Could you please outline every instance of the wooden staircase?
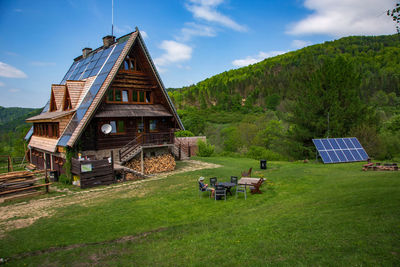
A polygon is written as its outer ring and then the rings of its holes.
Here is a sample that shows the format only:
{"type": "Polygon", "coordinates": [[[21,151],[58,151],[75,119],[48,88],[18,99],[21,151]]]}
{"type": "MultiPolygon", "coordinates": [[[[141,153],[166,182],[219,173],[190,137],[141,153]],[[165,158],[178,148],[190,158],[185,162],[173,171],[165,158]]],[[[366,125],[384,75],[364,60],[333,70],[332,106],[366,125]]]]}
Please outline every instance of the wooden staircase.
{"type": "Polygon", "coordinates": [[[168,132],[166,133],[146,133],[139,136],[134,139],[127,144],[119,150],[119,163],[123,164],[130,160],[141,152],[144,147],[153,147],[170,146],[174,144],[174,132],[168,132]]]}

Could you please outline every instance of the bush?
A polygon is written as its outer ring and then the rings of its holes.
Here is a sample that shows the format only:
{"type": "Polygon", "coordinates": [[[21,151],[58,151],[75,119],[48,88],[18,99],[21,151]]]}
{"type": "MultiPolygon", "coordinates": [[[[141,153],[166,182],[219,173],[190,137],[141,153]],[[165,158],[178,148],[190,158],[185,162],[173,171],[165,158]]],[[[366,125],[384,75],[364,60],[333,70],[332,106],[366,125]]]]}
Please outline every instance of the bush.
{"type": "Polygon", "coordinates": [[[283,156],[278,153],[275,152],[258,146],[251,146],[247,154],[246,155],[247,157],[258,160],[262,159],[276,161],[286,160],[283,156]]]}
{"type": "Polygon", "coordinates": [[[175,133],[175,137],[191,137],[195,136],[191,131],[187,130],[181,130],[176,132],[175,133]]]}
{"type": "Polygon", "coordinates": [[[71,184],[71,180],[66,176],[68,175],[62,174],[59,176],[59,182],[65,184],[71,184]]]}
{"type": "Polygon", "coordinates": [[[205,142],[199,139],[198,142],[198,149],[197,156],[204,157],[210,157],[214,152],[214,146],[209,143],[208,141],[205,142]]]}

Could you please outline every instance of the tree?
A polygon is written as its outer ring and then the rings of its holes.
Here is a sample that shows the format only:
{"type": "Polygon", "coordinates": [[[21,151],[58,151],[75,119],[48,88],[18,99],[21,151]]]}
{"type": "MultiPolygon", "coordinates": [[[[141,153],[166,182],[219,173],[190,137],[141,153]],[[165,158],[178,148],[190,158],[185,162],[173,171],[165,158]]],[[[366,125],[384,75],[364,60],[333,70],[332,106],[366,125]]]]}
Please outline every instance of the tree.
{"type": "Polygon", "coordinates": [[[396,26],[397,32],[400,34],[400,2],[398,2],[395,8],[390,10],[387,10],[387,15],[392,17],[393,21],[395,21],[397,25],[396,26]]]}
{"type": "Polygon", "coordinates": [[[322,66],[314,72],[310,79],[303,95],[298,98],[293,110],[293,116],[291,120],[294,124],[291,130],[294,140],[301,143],[306,147],[312,147],[312,139],[314,138],[331,136],[342,137],[349,133],[350,129],[364,121],[368,118],[368,113],[365,105],[361,102],[359,88],[360,90],[360,79],[351,62],[343,57],[339,56],[334,59],[326,59],[322,66]],[[328,113],[329,117],[330,130],[328,134],[328,113]]]}

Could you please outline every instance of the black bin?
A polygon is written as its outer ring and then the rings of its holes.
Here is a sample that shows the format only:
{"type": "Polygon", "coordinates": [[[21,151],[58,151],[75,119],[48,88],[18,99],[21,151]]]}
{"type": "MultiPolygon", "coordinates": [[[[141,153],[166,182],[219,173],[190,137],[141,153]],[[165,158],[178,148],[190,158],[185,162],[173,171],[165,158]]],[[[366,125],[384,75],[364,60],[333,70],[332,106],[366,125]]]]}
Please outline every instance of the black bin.
{"type": "Polygon", "coordinates": [[[53,170],[49,171],[49,177],[51,182],[58,182],[58,177],[59,179],[58,174],[58,172],[53,170]]]}
{"type": "Polygon", "coordinates": [[[267,161],[262,159],[261,161],[260,159],[260,169],[267,169],[267,161]]]}

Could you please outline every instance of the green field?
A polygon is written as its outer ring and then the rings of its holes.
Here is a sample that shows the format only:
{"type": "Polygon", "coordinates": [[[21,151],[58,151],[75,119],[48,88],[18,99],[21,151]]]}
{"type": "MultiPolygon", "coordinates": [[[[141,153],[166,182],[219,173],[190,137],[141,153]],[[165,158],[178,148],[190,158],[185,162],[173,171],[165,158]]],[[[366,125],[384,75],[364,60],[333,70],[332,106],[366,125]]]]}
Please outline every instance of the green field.
{"type": "Polygon", "coordinates": [[[224,165],[220,168],[203,170],[174,175],[164,179],[141,183],[137,188],[107,195],[95,201],[84,200],[80,203],[58,208],[52,216],[42,218],[27,227],[7,232],[0,239],[0,258],[10,258],[6,265],[25,266],[205,266],[213,265],[226,266],[302,266],[400,266],[400,176],[398,172],[361,172],[361,163],[328,165],[297,162],[268,162],[268,169],[260,172],[258,161],[240,158],[207,158],[202,160],[224,165]],[[269,181],[262,186],[263,195],[249,195],[246,201],[242,195],[237,198],[231,197],[225,202],[211,200],[204,195],[199,199],[197,188],[198,176],[213,177],[226,180],[232,175],[237,175],[252,166],[257,175],[263,174],[269,181]]]}

